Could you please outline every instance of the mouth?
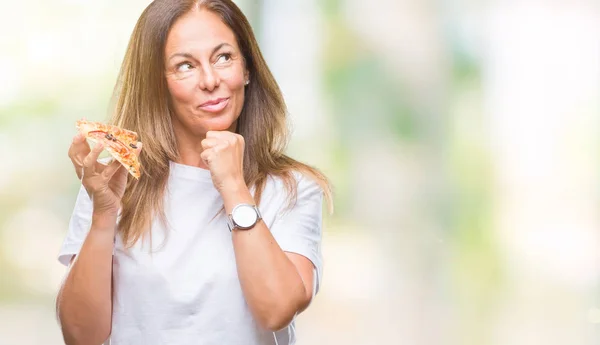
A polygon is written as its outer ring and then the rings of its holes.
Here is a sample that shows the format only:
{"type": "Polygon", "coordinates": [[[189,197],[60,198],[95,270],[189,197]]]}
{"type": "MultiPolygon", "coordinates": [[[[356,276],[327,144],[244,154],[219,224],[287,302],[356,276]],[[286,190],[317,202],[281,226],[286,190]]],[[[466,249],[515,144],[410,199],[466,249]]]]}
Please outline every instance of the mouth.
{"type": "Polygon", "coordinates": [[[198,108],[204,111],[211,112],[218,112],[223,110],[227,105],[229,101],[229,98],[220,98],[212,100],[211,100],[204,103],[199,106],[198,108]]]}

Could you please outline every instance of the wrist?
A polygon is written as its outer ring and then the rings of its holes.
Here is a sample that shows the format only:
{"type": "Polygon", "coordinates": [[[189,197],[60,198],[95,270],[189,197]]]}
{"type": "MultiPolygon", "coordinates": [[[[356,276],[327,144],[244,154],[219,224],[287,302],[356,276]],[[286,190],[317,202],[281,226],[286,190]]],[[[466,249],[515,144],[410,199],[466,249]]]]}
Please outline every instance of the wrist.
{"type": "Polygon", "coordinates": [[[244,180],[242,179],[237,179],[231,178],[233,179],[226,180],[222,182],[218,189],[219,191],[222,195],[227,194],[234,194],[242,192],[248,189],[246,184],[244,180]]]}
{"type": "Polygon", "coordinates": [[[107,229],[114,230],[116,225],[117,219],[117,213],[111,212],[98,212],[94,211],[92,215],[92,228],[98,229],[109,230],[107,229]]]}
{"type": "Polygon", "coordinates": [[[241,203],[254,204],[254,199],[247,186],[244,181],[238,182],[232,182],[228,184],[224,184],[222,188],[219,190],[224,203],[225,211],[229,214],[235,206],[241,203]]]}

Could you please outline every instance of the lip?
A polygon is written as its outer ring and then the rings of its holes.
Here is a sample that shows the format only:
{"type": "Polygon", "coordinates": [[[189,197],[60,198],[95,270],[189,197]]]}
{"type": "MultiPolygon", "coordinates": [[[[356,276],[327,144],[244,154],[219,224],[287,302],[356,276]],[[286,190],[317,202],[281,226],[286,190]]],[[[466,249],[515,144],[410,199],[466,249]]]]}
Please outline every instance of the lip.
{"type": "Polygon", "coordinates": [[[204,111],[213,112],[218,112],[222,110],[228,105],[229,99],[230,98],[219,98],[217,99],[211,100],[204,103],[198,107],[204,111]]]}

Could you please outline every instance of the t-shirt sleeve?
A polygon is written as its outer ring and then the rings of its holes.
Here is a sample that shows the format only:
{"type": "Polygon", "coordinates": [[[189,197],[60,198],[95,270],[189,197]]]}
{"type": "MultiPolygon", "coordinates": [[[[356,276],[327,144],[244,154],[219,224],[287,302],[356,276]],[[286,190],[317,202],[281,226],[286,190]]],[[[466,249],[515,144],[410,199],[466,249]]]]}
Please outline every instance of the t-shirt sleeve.
{"type": "Polygon", "coordinates": [[[67,234],[60,249],[58,257],[59,262],[66,266],[68,266],[73,256],[78,254],[89,231],[91,224],[92,213],[93,209],[92,202],[87,192],[83,186],[81,186],[76,201],[72,215],[70,220],[67,234]]]}
{"type": "Polygon", "coordinates": [[[321,284],[323,269],[323,263],[321,250],[322,230],[322,217],[323,191],[317,183],[304,177],[298,178],[297,202],[291,207],[285,207],[278,213],[272,226],[271,231],[274,237],[283,251],[299,254],[309,259],[314,264],[316,276],[314,280],[315,284],[313,291],[316,295],[321,284]]]}

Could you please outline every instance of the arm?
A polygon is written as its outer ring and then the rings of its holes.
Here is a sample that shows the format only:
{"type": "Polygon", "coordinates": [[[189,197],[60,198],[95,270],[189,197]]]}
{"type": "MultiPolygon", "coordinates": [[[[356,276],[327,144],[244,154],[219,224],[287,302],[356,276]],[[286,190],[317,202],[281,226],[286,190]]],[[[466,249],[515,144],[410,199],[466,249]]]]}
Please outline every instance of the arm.
{"type": "MultiPolygon", "coordinates": [[[[314,265],[306,257],[297,254],[284,252],[279,246],[264,222],[260,220],[251,230],[233,230],[232,236],[239,279],[247,302],[254,316],[262,327],[274,331],[281,329],[290,323],[296,314],[304,310],[312,299],[313,273],[314,265]]],[[[230,189],[224,189],[221,193],[223,197],[226,212],[229,214],[235,205],[242,203],[255,203],[245,183],[240,183],[230,189]]]]}
{"type": "Polygon", "coordinates": [[[69,151],[69,156],[87,194],[76,205],[92,204],[84,207],[76,208],[76,212],[82,212],[91,217],[90,228],[77,255],[71,261],[69,270],[57,297],[56,309],[65,342],[68,345],[99,345],[109,337],[111,331],[112,307],[112,255],[118,210],[127,182],[127,172],[117,160],[107,166],[96,161],[104,146],[97,144],[92,151],[83,137],[79,135],[74,138],[69,151]]]}
{"type": "MultiPolygon", "coordinates": [[[[234,230],[232,234],[238,274],[245,298],[257,322],[264,328],[275,331],[284,327],[293,319],[295,315],[307,307],[312,297],[313,275],[314,266],[311,261],[304,256],[283,251],[264,222],[259,221],[251,230],[234,230]]],[[[237,134],[225,131],[210,131],[202,142],[203,150],[201,157],[210,170],[214,185],[223,198],[226,212],[229,213],[238,203],[248,203],[253,204],[254,200],[244,181],[243,174],[244,138],[237,134]]]]}
{"type": "Polygon", "coordinates": [[[112,294],[111,290],[112,274],[112,257],[114,233],[116,217],[110,216],[105,217],[99,216],[94,216],[91,228],[78,255],[74,257],[66,278],[59,292],[57,300],[57,311],[65,343],[69,345],[84,344],[101,344],[109,337],[111,330],[112,308],[112,294]]]}

